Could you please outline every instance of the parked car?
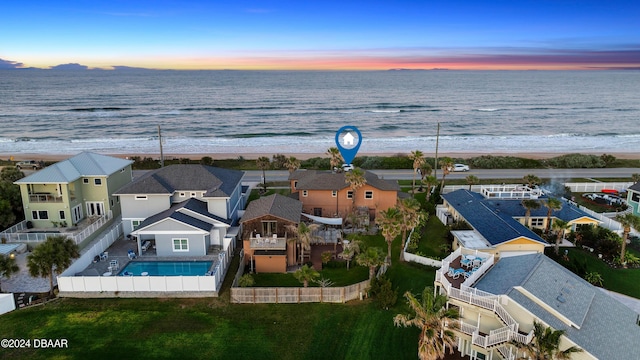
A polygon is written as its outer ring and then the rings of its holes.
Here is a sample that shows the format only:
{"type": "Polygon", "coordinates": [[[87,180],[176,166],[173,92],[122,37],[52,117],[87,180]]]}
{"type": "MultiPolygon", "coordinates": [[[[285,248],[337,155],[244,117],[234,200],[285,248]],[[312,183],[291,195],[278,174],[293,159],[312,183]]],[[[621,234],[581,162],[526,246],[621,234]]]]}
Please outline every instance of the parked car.
{"type": "Polygon", "coordinates": [[[450,169],[450,171],[457,172],[465,172],[470,170],[469,166],[464,164],[454,164],[453,168],[450,169]]]}
{"type": "Polygon", "coordinates": [[[21,170],[22,169],[29,169],[36,170],[40,168],[40,164],[33,160],[28,160],[26,161],[21,161],[16,164],[17,169],[21,170]]]}

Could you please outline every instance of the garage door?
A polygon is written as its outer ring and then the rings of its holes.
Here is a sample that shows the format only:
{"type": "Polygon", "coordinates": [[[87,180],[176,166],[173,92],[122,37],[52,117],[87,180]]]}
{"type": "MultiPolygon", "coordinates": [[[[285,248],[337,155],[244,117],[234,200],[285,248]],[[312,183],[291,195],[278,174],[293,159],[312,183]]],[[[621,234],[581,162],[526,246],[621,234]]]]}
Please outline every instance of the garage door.
{"type": "Polygon", "coordinates": [[[538,252],[534,251],[505,251],[507,252],[502,252],[500,253],[500,257],[503,258],[517,256],[533,254],[535,254],[538,252]]]}

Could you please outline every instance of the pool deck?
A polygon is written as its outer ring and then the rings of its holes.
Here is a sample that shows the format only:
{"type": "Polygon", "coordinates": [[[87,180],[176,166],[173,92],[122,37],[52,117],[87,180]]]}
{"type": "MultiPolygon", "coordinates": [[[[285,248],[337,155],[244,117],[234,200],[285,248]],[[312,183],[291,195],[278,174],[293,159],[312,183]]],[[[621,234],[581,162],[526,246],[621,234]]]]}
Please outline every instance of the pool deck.
{"type": "Polygon", "coordinates": [[[91,264],[84,270],[76,274],[76,276],[103,276],[103,274],[108,273],[111,260],[118,260],[118,270],[112,272],[112,276],[116,275],[131,261],[214,261],[210,271],[218,262],[218,256],[220,249],[214,246],[210,247],[208,256],[164,257],[158,256],[152,246],[147,251],[143,251],[142,255],[137,255],[137,245],[136,241],[129,240],[125,238],[120,238],[113,243],[107,250],[108,258],[91,264]],[[133,250],[137,256],[135,260],[128,258],[128,250],[133,250]]]}

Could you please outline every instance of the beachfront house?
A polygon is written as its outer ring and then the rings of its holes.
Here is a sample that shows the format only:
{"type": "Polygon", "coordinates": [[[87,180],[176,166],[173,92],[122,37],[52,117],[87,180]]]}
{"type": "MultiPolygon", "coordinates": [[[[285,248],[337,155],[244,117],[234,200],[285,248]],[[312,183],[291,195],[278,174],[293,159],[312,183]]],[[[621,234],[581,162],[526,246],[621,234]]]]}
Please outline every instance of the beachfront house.
{"type": "Polygon", "coordinates": [[[512,345],[511,340],[529,344],[533,338],[533,323],[537,322],[557,330],[566,330],[560,341],[560,351],[574,345],[584,351],[572,354],[571,359],[636,359],[640,353],[640,327],[638,323],[640,315],[614,298],[608,293],[592,285],[541,253],[510,257],[503,257],[498,260],[492,255],[461,247],[444,259],[441,268],[436,271],[435,286],[437,291],[448,296],[448,307],[457,308],[461,317],[459,329],[455,330],[457,338],[457,351],[463,356],[469,356],[473,359],[519,359],[523,354],[512,345]],[[463,263],[473,259],[478,266],[468,267],[463,263]]]}
{"type": "Polygon", "coordinates": [[[253,201],[249,203],[241,221],[243,230],[243,245],[246,265],[252,262],[254,271],[258,273],[273,272],[286,273],[287,266],[296,265],[296,248],[295,243],[290,243],[291,236],[287,226],[297,226],[301,220],[302,202],[292,198],[278,194],[274,194],[253,201]]]}
{"type": "Polygon", "coordinates": [[[155,247],[158,256],[206,256],[212,246],[220,248],[224,247],[224,239],[231,239],[233,243],[238,232],[239,212],[244,209],[245,200],[241,183],[245,172],[202,165],[181,164],[168,166],[148,172],[116,192],[122,205],[122,222],[125,235],[137,239],[138,254],[147,243],[155,247]]]}
{"type": "Polygon", "coordinates": [[[640,182],[634,184],[627,189],[627,203],[632,209],[634,215],[640,216],[640,182]]]}
{"type": "Polygon", "coordinates": [[[20,188],[27,227],[36,229],[65,228],[74,227],[84,219],[96,220],[104,216],[119,216],[121,208],[118,197],[114,196],[114,192],[132,181],[132,172],[131,167],[132,161],[90,152],[83,152],[77,155],[49,166],[15,182],[20,188]]]}
{"type": "Polygon", "coordinates": [[[308,170],[297,170],[289,176],[291,192],[303,205],[303,212],[317,217],[336,218],[346,219],[349,214],[353,213],[352,208],[356,210],[366,225],[375,219],[376,214],[396,205],[400,189],[398,183],[381,179],[372,172],[366,171],[364,175],[366,183],[356,191],[354,199],[354,193],[345,179],[346,172],[339,172],[308,170]]]}
{"type": "MultiPolygon", "coordinates": [[[[528,226],[525,226],[526,218],[526,210],[522,203],[523,198],[513,197],[507,198],[487,197],[486,192],[478,193],[464,189],[460,189],[455,191],[442,195],[443,204],[438,206],[436,213],[439,219],[445,224],[464,221],[472,228],[468,230],[455,230],[451,232],[454,237],[453,248],[460,246],[493,254],[499,257],[503,257],[544,252],[544,247],[549,244],[530,228],[545,229],[548,209],[542,205],[544,198],[536,198],[531,200],[542,202],[540,208],[531,210],[528,226]]],[[[594,226],[599,224],[598,220],[590,216],[571,203],[563,200],[561,209],[552,211],[551,221],[557,218],[568,222],[573,230],[582,225],[594,226]]]]}

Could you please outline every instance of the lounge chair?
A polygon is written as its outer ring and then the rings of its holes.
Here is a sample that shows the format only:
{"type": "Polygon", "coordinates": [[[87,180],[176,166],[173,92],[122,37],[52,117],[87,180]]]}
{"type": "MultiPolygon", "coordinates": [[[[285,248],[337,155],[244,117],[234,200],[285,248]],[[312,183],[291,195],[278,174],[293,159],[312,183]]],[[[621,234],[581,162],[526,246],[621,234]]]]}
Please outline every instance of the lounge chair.
{"type": "Polygon", "coordinates": [[[108,258],[108,252],[102,252],[100,255],[100,260],[107,260],[108,258]]]}
{"type": "Polygon", "coordinates": [[[148,240],[147,240],[142,244],[141,248],[143,252],[147,251],[151,244],[152,243],[148,240]]]}
{"type": "Polygon", "coordinates": [[[128,258],[131,259],[135,259],[137,256],[133,250],[128,250],[128,258]]]}

